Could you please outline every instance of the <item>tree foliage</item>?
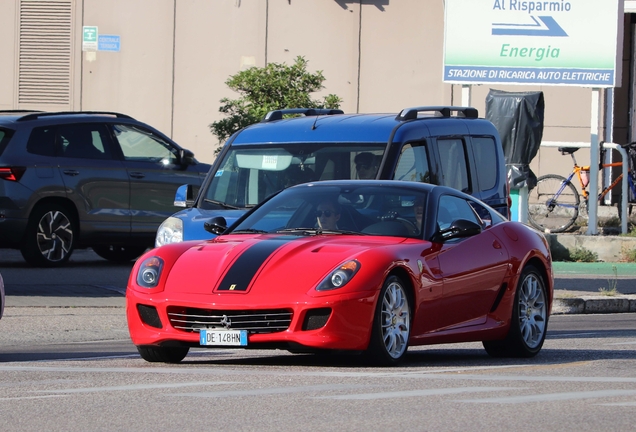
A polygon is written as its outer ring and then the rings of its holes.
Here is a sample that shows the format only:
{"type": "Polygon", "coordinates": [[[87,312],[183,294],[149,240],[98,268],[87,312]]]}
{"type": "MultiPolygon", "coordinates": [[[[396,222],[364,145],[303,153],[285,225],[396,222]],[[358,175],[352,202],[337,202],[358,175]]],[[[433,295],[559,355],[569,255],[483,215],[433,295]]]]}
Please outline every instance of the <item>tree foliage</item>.
{"type": "Polygon", "coordinates": [[[222,142],[235,132],[244,127],[262,120],[268,111],[290,108],[323,108],[336,109],[340,107],[341,100],[336,94],[329,94],[321,100],[314,100],[309,95],[324,88],[323,83],[325,79],[321,70],[311,73],[307,71],[307,61],[299,55],[292,66],[276,63],[271,63],[262,68],[253,67],[232,76],[224,83],[241,96],[237,99],[222,98],[219,111],[227,117],[209,125],[212,133],[222,142]]]}

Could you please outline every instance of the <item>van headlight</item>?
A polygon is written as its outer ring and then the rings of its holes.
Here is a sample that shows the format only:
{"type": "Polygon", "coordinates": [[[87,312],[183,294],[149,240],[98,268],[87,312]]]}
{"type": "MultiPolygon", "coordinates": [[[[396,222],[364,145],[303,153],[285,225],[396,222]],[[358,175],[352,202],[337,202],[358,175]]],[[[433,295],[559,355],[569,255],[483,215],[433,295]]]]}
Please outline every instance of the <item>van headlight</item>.
{"type": "Polygon", "coordinates": [[[183,223],[182,219],[176,218],[171,216],[164,221],[159,227],[157,231],[155,242],[155,247],[159,247],[164,245],[181,242],[183,241],[183,223]]]}

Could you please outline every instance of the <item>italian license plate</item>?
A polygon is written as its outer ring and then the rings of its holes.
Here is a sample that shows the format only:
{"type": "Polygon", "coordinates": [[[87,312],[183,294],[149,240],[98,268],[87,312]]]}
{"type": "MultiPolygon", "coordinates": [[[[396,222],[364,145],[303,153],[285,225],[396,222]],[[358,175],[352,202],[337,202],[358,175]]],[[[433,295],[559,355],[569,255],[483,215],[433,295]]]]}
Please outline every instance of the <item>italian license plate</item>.
{"type": "Polygon", "coordinates": [[[247,330],[220,330],[202,329],[200,332],[200,345],[205,346],[247,346],[247,330]]]}

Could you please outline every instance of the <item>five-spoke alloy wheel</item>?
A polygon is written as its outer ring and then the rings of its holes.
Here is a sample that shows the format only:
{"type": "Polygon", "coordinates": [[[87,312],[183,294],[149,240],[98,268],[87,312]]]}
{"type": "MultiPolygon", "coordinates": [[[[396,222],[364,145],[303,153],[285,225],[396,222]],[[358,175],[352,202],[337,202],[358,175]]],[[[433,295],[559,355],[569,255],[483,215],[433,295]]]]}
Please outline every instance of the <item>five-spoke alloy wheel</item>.
{"type": "Polygon", "coordinates": [[[538,269],[531,265],[527,265],[521,273],[516,291],[510,327],[507,337],[503,340],[497,341],[483,341],[484,347],[489,354],[496,357],[533,357],[540,351],[546,337],[548,320],[548,304],[545,284],[542,276],[538,269]]]}
{"type": "Polygon", "coordinates": [[[406,353],[410,335],[411,321],[410,298],[401,279],[396,276],[390,276],[385,282],[381,291],[376,309],[371,338],[367,354],[370,360],[374,363],[382,365],[393,365],[398,363],[406,353]]]}

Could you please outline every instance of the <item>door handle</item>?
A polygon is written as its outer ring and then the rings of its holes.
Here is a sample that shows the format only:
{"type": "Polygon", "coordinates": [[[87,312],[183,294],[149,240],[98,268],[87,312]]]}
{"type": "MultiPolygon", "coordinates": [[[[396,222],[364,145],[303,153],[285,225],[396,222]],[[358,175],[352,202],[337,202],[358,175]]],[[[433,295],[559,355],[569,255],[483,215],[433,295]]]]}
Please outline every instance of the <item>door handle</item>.
{"type": "Polygon", "coordinates": [[[79,171],[75,170],[63,170],[63,172],[65,175],[72,176],[76,176],[80,174],[79,171]]]}
{"type": "Polygon", "coordinates": [[[140,179],[145,177],[145,174],[141,172],[130,172],[129,175],[133,178],[140,179]]]}

